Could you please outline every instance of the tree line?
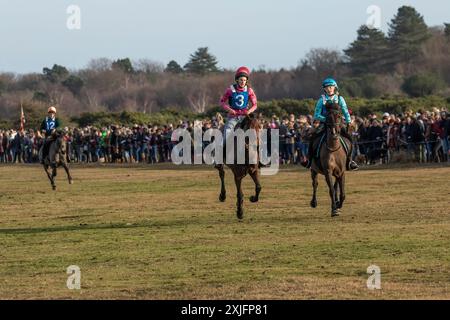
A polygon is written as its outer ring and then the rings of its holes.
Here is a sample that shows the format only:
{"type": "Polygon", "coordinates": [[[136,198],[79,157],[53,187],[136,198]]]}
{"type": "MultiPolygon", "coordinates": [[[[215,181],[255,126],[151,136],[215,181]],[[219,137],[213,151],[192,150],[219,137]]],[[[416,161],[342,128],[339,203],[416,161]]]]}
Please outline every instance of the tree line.
{"type": "MultiPolygon", "coordinates": [[[[205,46],[192,53],[184,67],[172,59],[167,65],[147,59],[132,61],[128,58],[113,60],[102,58],[92,60],[85,69],[71,70],[58,64],[43,68],[42,73],[20,74],[0,73],[0,118],[4,121],[16,119],[20,105],[29,116],[45,114],[46,107],[50,104],[55,104],[67,119],[79,117],[83,113],[96,112],[105,113],[138,112],[146,114],[163,113],[168,110],[193,114],[205,114],[217,107],[220,96],[233,78],[233,71],[219,67],[219,61],[205,46]]],[[[390,22],[388,33],[363,25],[357,31],[356,39],[342,51],[326,48],[312,48],[295,68],[275,70],[256,69],[252,71],[251,83],[261,101],[273,101],[287,99],[291,101],[315,98],[320,94],[320,84],[323,77],[332,76],[339,80],[342,94],[348,97],[367,99],[394,99],[435,95],[446,98],[450,95],[450,23],[432,27],[427,26],[422,15],[411,6],[402,6],[390,22]]]]}

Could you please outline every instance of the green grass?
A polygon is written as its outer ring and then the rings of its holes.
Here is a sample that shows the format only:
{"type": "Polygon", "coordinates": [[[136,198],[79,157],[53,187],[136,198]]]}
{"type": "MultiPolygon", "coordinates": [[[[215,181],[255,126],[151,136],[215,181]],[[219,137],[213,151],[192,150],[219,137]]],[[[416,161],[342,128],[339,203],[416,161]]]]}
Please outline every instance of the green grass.
{"type": "Polygon", "coordinates": [[[263,188],[260,202],[254,205],[247,200],[254,188],[250,177],[245,180],[245,218],[240,223],[235,216],[235,190],[231,172],[227,171],[227,202],[218,202],[219,177],[213,168],[177,168],[157,165],[129,167],[111,166],[72,167],[75,184],[68,185],[62,170],[57,177],[58,190],[53,192],[43,170],[38,166],[0,166],[0,298],[53,299],[110,299],[119,298],[142,299],[383,299],[417,298],[450,299],[450,250],[449,167],[404,168],[365,170],[347,174],[347,199],[340,217],[331,219],[328,192],[323,177],[319,179],[318,208],[310,209],[311,183],[308,172],[299,168],[284,168],[278,175],[262,177],[263,188]],[[371,263],[381,267],[381,290],[368,290],[366,269],[371,263]],[[81,267],[81,290],[68,290],[66,269],[70,264],[81,267]]]}

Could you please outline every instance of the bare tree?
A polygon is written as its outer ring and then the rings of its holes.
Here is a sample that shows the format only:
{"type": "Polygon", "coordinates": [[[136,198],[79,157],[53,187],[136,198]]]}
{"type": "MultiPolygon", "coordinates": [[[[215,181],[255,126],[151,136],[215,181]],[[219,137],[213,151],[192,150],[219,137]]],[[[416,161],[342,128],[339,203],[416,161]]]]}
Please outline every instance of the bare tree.
{"type": "Polygon", "coordinates": [[[140,59],[137,61],[133,61],[133,66],[136,71],[138,71],[146,73],[163,73],[164,71],[164,66],[162,63],[158,62],[148,59],[140,59]]]}
{"type": "Polygon", "coordinates": [[[88,64],[86,68],[94,71],[103,71],[110,70],[112,65],[112,60],[111,60],[107,58],[97,58],[95,59],[91,59],[88,64]]]}
{"type": "Polygon", "coordinates": [[[302,61],[311,67],[317,74],[321,78],[328,76],[336,76],[339,65],[344,61],[344,57],[342,53],[336,49],[318,48],[314,48],[309,51],[306,55],[306,60],[302,61]]]}
{"type": "Polygon", "coordinates": [[[201,113],[205,112],[208,105],[208,100],[209,100],[205,89],[201,90],[195,91],[188,96],[188,99],[191,107],[193,111],[200,113],[201,113]]]}

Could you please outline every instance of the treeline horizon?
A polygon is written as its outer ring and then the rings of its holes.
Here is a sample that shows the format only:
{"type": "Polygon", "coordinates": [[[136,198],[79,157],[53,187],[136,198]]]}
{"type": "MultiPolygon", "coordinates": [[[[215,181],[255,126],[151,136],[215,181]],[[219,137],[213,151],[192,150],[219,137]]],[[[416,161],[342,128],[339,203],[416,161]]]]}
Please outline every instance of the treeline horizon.
{"type": "MultiPolygon", "coordinates": [[[[75,119],[86,113],[109,113],[134,112],[149,114],[167,111],[191,114],[204,114],[217,109],[220,97],[233,80],[234,70],[218,68],[219,62],[206,46],[191,54],[188,62],[183,67],[173,60],[166,65],[147,59],[132,61],[128,58],[113,60],[104,58],[94,59],[84,69],[70,70],[64,66],[56,64],[44,67],[42,73],[17,74],[0,72],[0,122],[16,121],[21,106],[27,115],[44,114],[48,105],[55,105],[60,115],[68,119],[75,119]]],[[[450,96],[450,24],[443,22],[442,26],[427,26],[422,15],[411,6],[401,6],[391,21],[387,35],[380,30],[363,25],[357,31],[356,39],[342,51],[328,48],[312,48],[296,67],[289,69],[267,70],[263,68],[253,69],[250,82],[260,101],[272,101],[316,99],[321,93],[321,82],[325,77],[332,76],[338,80],[341,94],[349,98],[360,98],[360,101],[416,98],[420,97],[437,96],[447,101],[450,96]]]]}

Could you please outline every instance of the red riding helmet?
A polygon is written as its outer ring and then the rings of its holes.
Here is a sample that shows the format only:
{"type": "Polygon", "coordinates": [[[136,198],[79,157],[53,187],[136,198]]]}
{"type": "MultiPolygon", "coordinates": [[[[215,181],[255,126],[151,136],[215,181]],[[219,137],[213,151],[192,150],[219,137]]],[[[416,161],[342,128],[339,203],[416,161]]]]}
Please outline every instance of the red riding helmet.
{"type": "Polygon", "coordinates": [[[238,69],[235,74],[235,78],[236,80],[241,77],[244,76],[248,79],[250,74],[250,70],[246,67],[244,66],[238,69]]]}

